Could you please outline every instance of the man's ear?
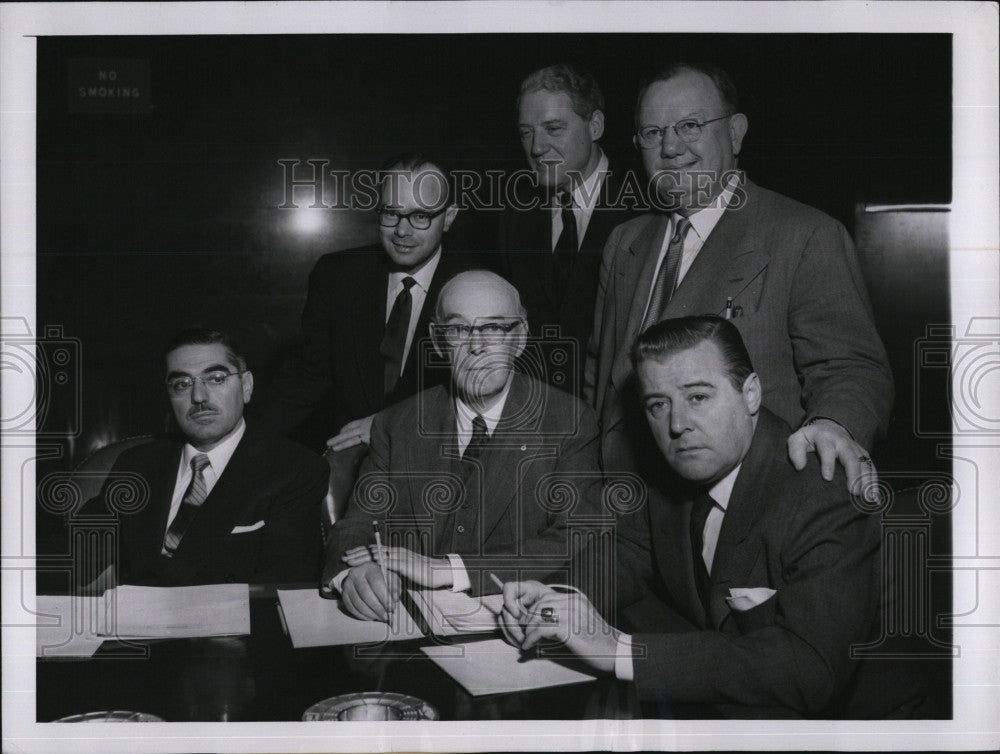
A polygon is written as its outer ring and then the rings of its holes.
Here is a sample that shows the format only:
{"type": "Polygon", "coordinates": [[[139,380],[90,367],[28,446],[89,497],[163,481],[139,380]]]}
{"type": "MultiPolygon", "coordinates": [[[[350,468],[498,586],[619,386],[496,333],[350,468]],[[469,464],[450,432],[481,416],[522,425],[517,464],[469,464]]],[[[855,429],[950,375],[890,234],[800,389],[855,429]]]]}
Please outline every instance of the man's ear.
{"type": "Polygon", "coordinates": [[[445,210],[444,217],[443,233],[449,230],[457,215],[459,210],[457,204],[452,204],[445,210]]]}
{"type": "Polygon", "coordinates": [[[748,130],[748,120],[745,114],[741,113],[737,113],[729,118],[729,129],[732,148],[734,156],[739,156],[741,149],[743,140],[748,130]]]}
{"type": "Polygon", "coordinates": [[[250,402],[254,385],[253,374],[248,370],[243,372],[240,378],[241,380],[244,404],[250,402]]]}
{"type": "Polygon", "coordinates": [[[522,319],[520,324],[517,329],[517,338],[514,343],[515,351],[515,358],[519,358],[525,349],[528,335],[528,326],[526,321],[522,319]]]}
{"type": "Polygon", "coordinates": [[[761,388],[758,376],[755,372],[748,375],[743,384],[742,394],[749,413],[755,416],[759,411],[761,403],[761,388]]]}
{"type": "Polygon", "coordinates": [[[595,109],[591,116],[588,124],[591,137],[593,141],[597,141],[603,136],[605,125],[605,117],[603,112],[599,109],[595,109]]]}

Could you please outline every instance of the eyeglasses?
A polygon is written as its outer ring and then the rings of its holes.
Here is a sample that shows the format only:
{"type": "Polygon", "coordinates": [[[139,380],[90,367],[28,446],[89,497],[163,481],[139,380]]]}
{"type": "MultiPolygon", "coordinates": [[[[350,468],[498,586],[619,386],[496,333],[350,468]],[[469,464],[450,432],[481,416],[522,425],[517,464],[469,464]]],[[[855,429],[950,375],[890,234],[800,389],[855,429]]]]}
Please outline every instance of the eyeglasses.
{"type": "Polygon", "coordinates": [[[466,344],[475,333],[487,341],[497,342],[501,340],[524,321],[520,318],[506,322],[493,321],[477,325],[459,324],[434,324],[434,332],[441,337],[451,346],[458,346],[466,344]]]}
{"type": "Polygon", "coordinates": [[[224,386],[230,377],[244,374],[245,371],[230,372],[216,371],[202,376],[179,376],[166,379],[167,390],[172,396],[177,397],[185,395],[191,391],[196,381],[200,381],[207,390],[217,390],[224,386]]]}
{"type": "Polygon", "coordinates": [[[384,227],[396,227],[402,219],[406,219],[414,230],[425,230],[430,227],[431,221],[436,217],[440,215],[448,209],[447,205],[433,212],[419,211],[404,213],[385,208],[378,208],[379,224],[384,227]]]}
{"type": "Polygon", "coordinates": [[[647,126],[640,128],[636,136],[637,144],[644,149],[652,149],[661,145],[667,129],[671,128],[680,140],[686,143],[693,143],[698,141],[702,134],[702,129],[705,125],[731,117],[732,113],[716,118],[703,121],[692,119],[686,119],[678,121],[671,126],[647,126]]]}

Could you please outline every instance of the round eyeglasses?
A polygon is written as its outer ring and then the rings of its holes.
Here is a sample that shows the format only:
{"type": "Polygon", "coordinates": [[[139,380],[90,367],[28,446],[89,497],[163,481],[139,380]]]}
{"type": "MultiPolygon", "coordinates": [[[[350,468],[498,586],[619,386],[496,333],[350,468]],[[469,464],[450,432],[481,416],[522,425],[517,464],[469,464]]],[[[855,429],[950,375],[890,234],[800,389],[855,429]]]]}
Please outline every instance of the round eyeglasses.
{"type": "Polygon", "coordinates": [[[637,145],[644,149],[652,149],[660,146],[668,129],[672,129],[678,138],[685,143],[695,143],[702,137],[702,130],[705,125],[731,117],[732,113],[717,118],[701,121],[694,119],[687,119],[681,120],[669,126],[645,126],[639,129],[636,135],[637,145]]]}
{"type": "Polygon", "coordinates": [[[382,227],[396,227],[402,219],[406,219],[414,230],[425,230],[429,228],[433,219],[446,211],[448,207],[446,206],[432,212],[422,211],[417,211],[405,213],[383,207],[378,209],[379,222],[382,227]]]}
{"type": "Polygon", "coordinates": [[[468,343],[475,334],[479,336],[486,342],[499,342],[524,321],[519,319],[509,321],[492,321],[477,325],[459,324],[434,324],[434,332],[441,337],[451,346],[459,346],[468,343]]]}
{"type": "Polygon", "coordinates": [[[246,371],[228,372],[219,370],[199,376],[190,376],[186,375],[171,377],[166,380],[167,391],[171,396],[178,397],[188,394],[193,388],[196,381],[200,382],[207,390],[217,390],[224,386],[230,377],[241,375],[246,371]]]}

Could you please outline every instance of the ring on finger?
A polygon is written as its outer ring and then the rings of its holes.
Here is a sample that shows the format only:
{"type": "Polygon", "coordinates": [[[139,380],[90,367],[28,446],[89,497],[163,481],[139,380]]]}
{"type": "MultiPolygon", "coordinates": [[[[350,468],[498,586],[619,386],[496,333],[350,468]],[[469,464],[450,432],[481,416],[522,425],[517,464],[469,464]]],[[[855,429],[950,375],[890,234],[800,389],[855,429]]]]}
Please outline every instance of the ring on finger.
{"type": "Polygon", "coordinates": [[[540,612],[540,616],[543,622],[552,623],[556,623],[557,620],[554,616],[554,609],[551,607],[543,607],[540,612]]]}

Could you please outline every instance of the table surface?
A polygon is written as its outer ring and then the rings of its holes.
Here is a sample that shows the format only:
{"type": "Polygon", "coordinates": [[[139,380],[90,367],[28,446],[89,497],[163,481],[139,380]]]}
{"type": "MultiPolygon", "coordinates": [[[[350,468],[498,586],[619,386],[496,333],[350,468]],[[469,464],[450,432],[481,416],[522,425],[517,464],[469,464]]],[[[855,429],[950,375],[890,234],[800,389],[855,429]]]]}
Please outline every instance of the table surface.
{"type": "Polygon", "coordinates": [[[295,721],[314,703],[341,694],[379,690],[414,696],[432,705],[444,720],[624,718],[632,716],[622,685],[610,679],[533,691],[473,697],[418,649],[432,640],[294,649],[280,622],[274,586],[251,586],[251,636],[122,643],[106,642],[92,659],[46,659],[37,661],[37,721],[44,722],[84,712],[120,709],[154,714],[168,721],[295,721]]]}

